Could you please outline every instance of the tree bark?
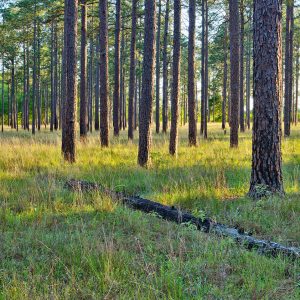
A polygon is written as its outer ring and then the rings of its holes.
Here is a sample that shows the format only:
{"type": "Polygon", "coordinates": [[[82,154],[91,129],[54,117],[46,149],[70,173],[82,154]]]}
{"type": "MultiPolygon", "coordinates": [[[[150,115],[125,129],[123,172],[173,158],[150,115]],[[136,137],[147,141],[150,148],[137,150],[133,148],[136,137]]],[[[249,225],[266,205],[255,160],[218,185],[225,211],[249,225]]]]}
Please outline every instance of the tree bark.
{"type": "Polygon", "coordinates": [[[100,44],[99,46],[100,40],[99,42],[100,37],[98,33],[97,37],[96,48],[96,68],[95,87],[95,130],[98,131],[100,127],[99,122],[99,109],[100,91],[100,44]]]}
{"type": "Polygon", "coordinates": [[[50,61],[50,78],[51,84],[50,82],[51,94],[51,106],[50,113],[51,111],[50,126],[50,131],[53,131],[54,127],[55,119],[55,113],[54,94],[54,22],[52,19],[51,24],[51,39],[50,56],[51,54],[50,61]]]}
{"type": "Polygon", "coordinates": [[[27,49],[26,53],[27,59],[26,74],[27,72],[26,79],[26,128],[29,132],[29,111],[30,93],[30,69],[29,71],[30,60],[29,47],[27,42],[27,49]]]}
{"type": "MultiPolygon", "coordinates": [[[[250,103],[251,83],[251,59],[251,31],[250,29],[247,35],[247,50],[246,69],[246,122],[248,130],[250,129],[250,103]]],[[[253,19],[251,17],[252,14],[250,9],[250,13],[249,20],[253,19]]]]}
{"type": "Polygon", "coordinates": [[[249,195],[254,198],[258,198],[275,193],[283,196],[284,192],[282,178],[281,141],[281,111],[282,57],[282,47],[281,43],[282,33],[281,21],[282,17],[282,4],[281,0],[273,0],[268,2],[255,0],[254,11],[254,71],[254,114],[253,137],[252,160],[252,171],[249,195]]]}
{"type": "Polygon", "coordinates": [[[244,1],[240,0],[240,131],[243,132],[245,131],[245,127],[244,108],[244,1]]]}
{"type": "MultiPolygon", "coordinates": [[[[22,119],[22,126],[25,131],[26,128],[26,96],[27,98],[26,91],[26,46],[24,41],[23,48],[23,102],[22,119]]],[[[4,75],[1,76],[3,76],[2,78],[3,80],[4,75]]],[[[3,62],[4,64],[4,61],[3,62]]]]}
{"type": "Polygon", "coordinates": [[[2,59],[2,104],[1,121],[1,130],[3,133],[4,129],[4,80],[5,72],[4,63],[4,59],[2,59]]]}
{"type": "Polygon", "coordinates": [[[293,19],[294,19],[293,13],[294,7],[294,1],[292,0],[287,2],[286,19],[286,37],[285,60],[285,94],[284,117],[284,134],[286,137],[290,136],[290,127],[291,119],[292,103],[293,69],[293,28],[294,23],[293,19]]]}
{"type": "Polygon", "coordinates": [[[126,111],[124,103],[124,93],[125,79],[124,75],[125,71],[125,39],[124,20],[122,23],[122,29],[121,46],[120,65],[120,102],[119,107],[120,105],[119,123],[119,127],[121,131],[122,128],[125,129],[124,126],[125,111],[126,111]]]}
{"type": "Polygon", "coordinates": [[[239,25],[239,8],[237,0],[230,0],[229,3],[230,16],[229,20],[230,38],[230,64],[231,66],[230,71],[231,81],[230,79],[231,95],[231,114],[230,118],[231,120],[230,143],[230,147],[238,147],[238,140],[239,118],[239,103],[240,95],[239,91],[240,85],[240,45],[239,34],[240,30],[239,25]]]}
{"type": "Polygon", "coordinates": [[[36,91],[36,61],[37,63],[36,54],[36,42],[37,30],[36,11],[36,5],[35,3],[34,12],[34,31],[33,50],[33,83],[32,92],[33,90],[32,97],[32,133],[34,136],[35,132],[35,109],[36,91]]]}
{"type": "MultiPolygon", "coordinates": [[[[66,116],[67,94],[67,71],[68,67],[67,62],[67,54],[68,38],[68,34],[67,30],[68,26],[68,1],[70,0],[64,0],[64,31],[63,36],[64,34],[64,40],[62,60],[62,74],[61,79],[62,101],[61,110],[62,118],[62,125],[61,123],[62,131],[62,153],[65,153],[66,149],[66,142],[65,144],[66,138],[66,116]]],[[[47,83],[47,90],[46,88],[47,93],[46,98],[47,98],[46,115],[46,124],[48,124],[48,98],[49,88],[47,83]]]]}
{"type": "Polygon", "coordinates": [[[40,89],[41,85],[41,43],[40,30],[40,26],[38,26],[37,48],[37,128],[39,132],[41,128],[41,93],[40,89]]]}
{"type": "Polygon", "coordinates": [[[163,57],[163,101],[162,114],[163,128],[163,132],[166,133],[167,132],[168,122],[168,34],[169,28],[168,30],[169,24],[169,0],[166,0],[166,6],[164,30],[164,36],[163,57]]]}
{"type": "Polygon", "coordinates": [[[135,56],[136,48],[136,25],[137,19],[136,15],[137,5],[137,0],[133,0],[132,3],[132,12],[131,16],[132,20],[131,29],[131,36],[130,57],[130,76],[129,93],[128,114],[128,139],[133,140],[133,133],[135,125],[134,118],[134,108],[135,90],[135,86],[136,78],[135,74],[136,64],[136,54],[135,56]]]}
{"type": "Polygon", "coordinates": [[[58,42],[57,29],[58,31],[57,25],[57,21],[55,21],[54,28],[54,54],[53,52],[54,60],[54,66],[53,70],[54,74],[53,76],[54,100],[53,106],[54,118],[54,129],[57,130],[58,130],[58,115],[57,111],[58,99],[58,42]]]}
{"type": "Polygon", "coordinates": [[[208,60],[208,0],[205,0],[205,58],[204,63],[205,61],[205,68],[204,66],[205,72],[205,83],[204,88],[205,86],[204,101],[204,108],[205,106],[204,113],[204,138],[207,139],[208,135],[207,128],[208,124],[209,112],[209,98],[208,93],[209,79],[208,60]]]}
{"type": "MultiPolygon", "coordinates": [[[[91,133],[93,130],[93,95],[94,75],[94,48],[93,35],[91,32],[90,45],[90,51],[89,70],[89,76],[88,87],[89,85],[88,92],[88,129],[91,133]]],[[[91,25],[93,29],[93,21],[91,24],[91,25]]]]}
{"type": "Polygon", "coordinates": [[[158,21],[157,33],[156,48],[156,133],[158,134],[160,131],[160,55],[161,47],[160,43],[161,27],[161,0],[159,0],[159,4],[158,21]]]}
{"type": "Polygon", "coordinates": [[[207,0],[202,0],[201,5],[202,24],[201,43],[202,44],[201,51],[201,119],[200,132],[202,136],[204,132],[205,104],[205,47],[206,49],[205,42],[205,33],[206,29],[205,24],[205,1],[207,0]]]}
{"type": "Polygon", "coordinates": [[[15,107],[16,99],[15,94],[16,96],[15,89],[15,58],[12,58],[11,63],[11,109],[11,128],[16,128],[16,120],[15,115],[16,117],[16,112],[15,107]]]}
{"type": "Polygon", "coordinates": [[[181,32],[180,34],[181,28],[181,0],[174,0],[174,24],[173,55],[173,82],[171,104],[171,125],[170,136],[169,153],[172,155],[176,155],[178,150],[178,126],[179,106],[180,84],[180,63],[181,49],[180,44],[181,32]]]}
{"type": "Polygon", "coordinates": [[[114,81],[114,90],[113,111],[113,117],[114,135],[117,136],[119,135],[119,131],[120,129],[119,125],[120,113],[120,37],[121,15],[121,0],[116,0],[116,18],[115,39],[115,63],[114,68],[115,66],[114,81]]]}
{"type": "Polygon", "coordinates": [[[64,145],[63,149],[64,159],[71,163],[75,163],[76,153],[76,109],[77,89],[76,85],[77,69],[77,50],[76,46],[77,42],[77,24],[78,8],[78,4],[77,0],[66,0],[67,4],[66,9],[66,25],[65,32],[67,32],[65,49],[66,53],[66,98],[64,110],[65,110],[65,133],[63,136],[64,141],[63,144],[64,145]]]}
{"type": "Polygon", "coordinates": [[[8,89],[7,95],[8,111],[7,126],[10,126],[10,119],[11,121],[10,113],[11,115],[10,106],[10,83],[9,81],[7,85],[8,89]]]}
{"type": "MultiPolygon", "coordinates": [[[[138,124],[138,116],[137,118],[138,112],[138,87],[139,89],[138,84],[138,77],[135,73],[135,87],[134,104],[134,130],[137,130],[138,124]]],[[[135,63],[136,65],[137,63],[137,58],[135,63]]]]}
{"type": "Polygon", "coordinates": [[[80,135],[81,139],[85,140],[87,136],[87,79],[87,9],[86,0],[81,0],[81,46],[80,65],[81,69],[80,74],[80,135]]]}
{"type": "Polygon", "coordinates": [[[298,106],[299,88],[299,47],[297,47],[296,64],[296,92],[295,99],[294,116],[295,126],[297,126],[298,122],[298,106]]]}
{"type": "Polygon", "coordinates": [[[188,59],[188,110],[189,132],[189,146],[196,146],[197,142],[197,131],[196,116],[195,93],[195,33],[196,11],[196,0],[189,0],[189,36],[188,59]]]}
{"type": "Polygon", "coordinates": [[[222,129],[225,130],[226,126],[226,107],[227,93],[228,69],[227,58],[228,60],[228,55],[227,34],[228,36],[227,28],[227,24],[225,24],[224,33],[223,48],[224,54],[223,69],[223,86],[222,99],[223,97],[222,106],[222,129]]]}
{"type": "Polygon", "coordinates": [[[142,81],[142,92],[140,105],[139,138],[138,160],[139,166],[147,166],[150,161],[151,133],[152,105],[154,89],[154,74],[155,52],[155,43],[156,21],[156,5],[155,0],[145,0],[145,10],[144,33],[145,31],[144,40],[143,72],[142,81]]]}
{"type": "Polygon", "coordinates": [[[109,134],[108,113],[108,89],[109,91],[108,84],[108,35],[107,4],[107,0],[99,0],[99,8],[100,30],[100,129],[101,147],[109,147],[109,134]]]}

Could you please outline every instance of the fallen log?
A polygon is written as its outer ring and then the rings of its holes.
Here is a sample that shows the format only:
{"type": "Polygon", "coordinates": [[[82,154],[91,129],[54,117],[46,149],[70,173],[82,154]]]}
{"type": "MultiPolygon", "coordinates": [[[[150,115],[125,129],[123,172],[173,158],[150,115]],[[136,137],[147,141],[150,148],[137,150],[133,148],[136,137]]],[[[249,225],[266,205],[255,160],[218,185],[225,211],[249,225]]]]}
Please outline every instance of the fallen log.
{"type": "Polygon", "coordinates": [[[136,210],[139,210],[148,213],[154,213],[163,219],[175,222],[179,224],[185,223],[186,224],[194,224],[198,229],[207,233],[213,233],[220,236],[232,238],[239,244],[250,250],[255,250],[262,254],[270,256],[276,256],[280,255],[289,257],[293,259],[300,259],[300,249],[295,247],[289,247],[275,242],[258,239],[238,228],[232,228],[216,222],[209,218],[198,218],[187,212],[182,211],[172,206],[167,206],[150,200],[144,199],[138,196],[127,196],[122,193],[112,191],[99,184],[85,181],[75,180],[68,180],[65,186],[72,191],[83,192],[91,192],[96,191],[104,193],[113,199],[122,203],[136,210]]]}

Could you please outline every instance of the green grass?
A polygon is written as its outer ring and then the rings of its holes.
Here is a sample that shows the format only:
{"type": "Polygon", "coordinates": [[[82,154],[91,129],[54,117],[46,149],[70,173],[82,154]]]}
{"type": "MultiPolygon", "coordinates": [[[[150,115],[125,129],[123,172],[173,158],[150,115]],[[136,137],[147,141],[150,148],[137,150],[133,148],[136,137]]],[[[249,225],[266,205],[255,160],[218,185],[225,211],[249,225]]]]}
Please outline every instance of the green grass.
{"type": "Polygon", "coordinates": [[[249,186],[251,159],[251,136],[249,132],[241,135],[239,149],[229,149],[229,137],[223,135],[219,124],[209,124],[210,137],[208,141],[201,140],[198,148],[188,148],[187,143],[187,128],[180,129],[180,144],[178,158],[168,156],[168,135],[153,135],[152,164],[150,169],[144,169],[137,166],[137,141],[128,144],[125,132],[106,149],[100,149],[98,133],[92,133],[87,144],[78,144],[77,164],[73,165],[64,164],[60,154],[60,134],[43,131],[32,138],[29,133],[8,131],[0,137],[0,299],[300,299],[300,270],[299,261],[293,262],[286,258],[267,258],[255,252],[249,252],[238,246],[231,239],[223,239],[196,231],[192,228],[174,224],[123,207],[114,203],[103,194],[78,194],[67,191],[63,187],[66,180],[71,178],[84,179],[101,183],[110,188],[128,193],[141,195],[166,204],[178,206],[191,211],[201,211],[220,222],[233,226],[239,225],[260,237],[300,247],[300,128],[293,128],[292,136],[283,142],[283,166],[286,195],[284,199],[273,197],[255,202],[245,197],[249,186]]]}

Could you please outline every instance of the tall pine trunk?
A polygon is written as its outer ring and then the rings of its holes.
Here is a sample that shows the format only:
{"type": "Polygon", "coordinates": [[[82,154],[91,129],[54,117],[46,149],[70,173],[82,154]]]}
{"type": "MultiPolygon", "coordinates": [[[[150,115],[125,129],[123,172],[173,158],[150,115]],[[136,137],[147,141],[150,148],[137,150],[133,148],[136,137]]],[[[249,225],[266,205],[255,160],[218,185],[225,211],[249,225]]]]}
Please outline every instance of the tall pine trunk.
{"type": "Polygon", "coordinates": [[[160,45],[161,25],[161,0],[159,0],[159,6],[158,19],[157,23],[158,23],[157,31],[156,36],[157,34],[156,47],[156,133],[159,133],[160,129],[160,52],[161,48],[160,45]]]}
{"type": "Polygon", "coordinates": [[[196,146],[197,142],[197,130],[196,117],[195,94],[195,32],[196,10],[196,0],[189,0],[189,36],[188,59],[188,109],[189,131],[189,146],[196,146]]]}
{"type": "Polygon", "coordinates": [[[15,119],[16,112],[15,107],[16,99],[15,94],[16,96],[15,89],[15,58],[12,58],[11,63],[11,128],[16,128],[16,117],[15,119]]]}
{"type": "Polygon", "coordinates": [[[295,126],[297,126],[298,120],[298,106],[299,88],[299,47],[297,47],[296,62],[296,90],[295,101],[294,114],[294,118],[295,126]]]}
{"type": "Polygon", "coordinates": [[[41,128],[41,93],[40,89],[41,85],[41,44],[40,29],[40,25],[38,28],[37,47],[37,128],[39,132],[41,128]]]}
{"type": "Polygon", "coordinates": [[[240,45],[239,34],[240,30],[239,25],[239,11],[238,0],[230,0],[229,3],[230,16],[229,20],[230,38],[230,63],[231,67],[230,72],[231,81],[230,79],[231,97],[231,114],[230,118],[231,122],[230,141],[230,147],[238,147],[238,140],[239,118],[239,101],[240,95],[239,91],[240,85],[240,45]]]}
{"type": "Polygon", "coordinates": [[[86,0],[81,0],[81,44],[80,65],[81,69],[80,74],[80,136],[83,140],[86,139],[87,133],[87,9],[86,0]]]}
{"type": "MultiPolygon", "coordinates": [[[[62,66],[61,87],[61,93],[62,101],[61,105],[62,123],[61,125],[62,129],[62,153],[65,153],[66,149],[66,142],[65,144],[66,136],[66,116],[67,94],[67,62],[67,58],[68,36],[68,31],[67,33],[68,25],[68,1],[70,0],[64,0],[64,31],[63,35],[64,39],[63,44],[62,66]]],[[[47,83],[46,94],[46,102],[47,104],[45,108],[46,114],[46,124],[48,124],[48,110],[49,104],[48,106],[49,101],[48,96],[49,92],[49,88],[47,83]]]]}
{"type": "Polygon", "coordinates": [[[208,0],[206,0],[205,3],[205,58],[204,63],[205,61],[205,68],[204,66],[205,72],[205,83],[204,88],[205,86],[204,101],[204,108],[205,106],[204,113],[204,138],[207,139],[208,135],[207,128],[208,124],[208,120],[210,116],[209,111],[209,98],[208,93],[209,79],[208,60],[208,0]]]}
{"type": "Polygon", "coordinates": [[[223,98],[222,105],[222,129],[225,130],[226,126],[226,107],[227,93],[228,69],[228,65],[227,61],[228,57],[228,53],[227,34],[228,34],[227,29],[227,24],[225,24],[224,32],[223,49],[224,53],[223,70],[223,83],[222,100],[223,98]]]}
{"type": "MultiPolygon", "coordinates": [[[[90,45],[90,54],[89,69],[88,94],[88,128],[91,133],[93,130],[93,95],[94,75],[94,48],[93,35],[91,32],[90,45]]],[[[91,25],[93,29],[93,21],[91,25]]]]}
{"type": "Polygon", "coordinates": [[[109,143],[109,135],[108,112],[108,93],[109,89],[108,84],[108,31],[107,0],[99,0],[99,8],[100,30],[100,131],[101,147],[108,147],[109,143]]]}
{"type": "Polygon", "coordinates": [[[140,105],[139,122],[139,138],[138,161],[139,166],[148,166],[150,158],[151,136],[152,106],[154,90],[154,75],[155,53],[155,43],[156,21],[156,5],[155,0],[145,0],[145,8],[144,33],[145,31],[144,40],[143,72],[142,79],[142,92],[140,105]]]}
{"type": "Polygon", "coordinates": [[[173,81],[171,103],[171,123],[170,136],[169,153],[172,155],[177,155],[178,145],[178,126],[179,106],[180,84],[180,59],[181,53],[180,40],[181,32],[180,34],[181,28],[181,0],[174,0],[174,24],[173,55],[173,81]]]}
{"type": "Polygon", "coordinates": [[[117,136],[119,135],[120,126],[119,122],[120,116],[120,79],[121,81],[120,74],[120,37],[121,15],[121,0],[116,0],[116,18],[115,39],[115,61],[114,68],[115,66],[114,75],[114,88],[113,109],[113,117],[114,135],[117,136]]]}
{"type": "Polygon", "coordinates": [[[55,119],[55,97],[54,92],[55,94],[54,87],[54,22],[52,19],[51,26],[51,49],[50,68],[51,92],[51,112],[50,127],[50,131],[53,131],[54,127],[55,119]]]}
{"type": "Polygon", "coordinates": [[[54,30],[54,54],[53,52],[54,58],[54,67],[53,69],[54,73],[53,77],[54,99],[53,107],[54,115],[54,129],[57,130],[58,130],[58,115],[57,111],[58,99],[58,40],[57,29],[58,31],[57,25],[57,21],[55,21],[54,30]]]}
{"type": "Polygon", "coordinates": [[[95,130],[98,131],[100,126],[99,125],[99,109],[100,91],[100,47],[99,42],[100,37],[98,33],[97,37],[96,48],[96,58],[95,62],[96,66],[95,87],[95,130]]]}
{"type": "Polygon", "coordinates": [[[134,108],[135,106],[136,109],[136,105],[134,106],[135,93],[135,86],[136,78],[135,74],[136,70],[136,54],[135,56],[136,48],[136,25],[137,19],[136,14],[137,4],[137,0],[133,0],[132,3],[132,12],[131,16],[132,20],[131,33],[130,59],[130,74],[129,93],[128,114],[128,139],[132,140],[133,138],[133,133],[135,125],[134,114],[134,108]]]}
{"type": "Polygon", "coordinates": [[[2,103],[1,120],[1,130],[3,133],[4,129],[4,78],[5,72],[4,63],[4,59],[2,59],[2,103]]]}
{"type": "Polygon", "coordinates": [[[204,113],[204,138],[207,139],[207,124],[209,120],[210,122],[209,100],[208,89],[209,82],[208,65],[208,0],[206,0],[205,3],[205,51],[205,57],[204,61],[205,65],[204,69],[205,71],[205,83],[204,88],[205,86],[204,99],[204,108],[205,106],[204,113]]]}
{"type": "MultiPolygon", "coordinates": [[[[247,36],[247,49],[246,68],[246,122],[248,130],[250,129],[250,103],[251,83],[251,30],[249,30],[247,36]]],[[[251,20],[251,9],[250,11],[250,15],[249,19],[251,20]]],[[[249,29],[252,28],[249,24],[249,29]]]]}
{"type": "Polygon", "coordinates": [[[65,131],[63,135],[63,152],[65,160],[71,163],[75,162],[76,157],[76,109],[77,89],[76,85],[77,69],[77,50],[76,46],[77,42],[77,26],[78,8],[78,4],[77,0],[66,0],[67,4],[65,8],[66,12],[66,19],[67,17],[65,31],[67,33],[66,40],[65,48],[66,69],[66,97],[64,111],[65,123],[63,127],[65,131]]]}
{"type": "Polygon", "coordinates": [[[167,132],[168,122],[168,46],[169,16],[169,0],[166,0],[166,6],[164,30],[164,34],[163,59],[163,101],[162,114],[163,128],[163,132],[166,133],[167,132]]]}
{"type": "Polygon", "coordinates": [[[244,108],[244,4],[243,0],[240,0],[240,128],[241,132],[244,132],[245,130],[244,108]]]}
{"type": "Polygon", "coordinates": [[[36,52],[37,44],[36,46],[37,30],[36,11],[36,5],[35,3],[34,14],[34,31],[33,50],[33,76],[32,97],[32,133],[34,136],[35,132],[35,109],[36,91],[36,80],[37,74],[36,69],[37,61],[36,52]]]}
{"type": "Polygon", "coordinates": [[[293,19],[294,19],[293,13],[294,9],[294,1],[292,0],[287,2],[286,17],[286,33],[285,64],[285,94],[284,117],[284,136],[290,136],[290,130],[291,116],[292,107],[293,73],[293,37],[294,23],[293,19]]]}
{"type": "Polygon", "coordinates": [[[204,127],[205,107],[205,27],[205,0],[202,0],[201,5],[202,28],[201,37],[201,119],[200,132],[202,136],[204,132],[204,127]]]}
{"type": "Polygon", "coordinates": [[[282,57],[282,47],[281,43],[282,33],[281,21],[282,17],[282,4],[281,0],[272,0],[268,2],[265,1],[255,0],[254,5],[254,26],[253,30],[254,34],[254,71],[254,114],[253,137],[252,162],[252,171],[249,195],[254,198],[259,198],[273,193],[277,193],[281,195],[284,193],[282,178],[281,143],[281,111],[282,57]]]}

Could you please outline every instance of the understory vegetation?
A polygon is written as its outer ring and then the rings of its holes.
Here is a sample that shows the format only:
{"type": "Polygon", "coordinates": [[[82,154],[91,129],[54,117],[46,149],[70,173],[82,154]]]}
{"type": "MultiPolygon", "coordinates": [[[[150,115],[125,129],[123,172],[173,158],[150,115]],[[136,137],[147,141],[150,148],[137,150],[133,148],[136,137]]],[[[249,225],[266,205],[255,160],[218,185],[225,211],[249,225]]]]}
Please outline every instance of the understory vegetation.
{"type": "Polygon", "coordinates": [[[80,194],[67,191],[63,185],[70,178],[83,179],[100,183],[114,190],[142,196],[169,205],[173,205],[200,215],[207,215],[222,223],[243,228],[256,236],[290,245],[300,246],[300,130],[294,128],[291,137],[283,141],[283,172],[286,198],[270,197],[255,201],[244,196],[248,193],[251,165],[251,133],[246,131],[240,138],[240,148],[228,149],[228,137],[219,129],[221,124],[210,124],[210,138],[206,141],[201,139],[199,148],[187,147],[187,128],[180,129],[180,145],[177,159],[168,155],[168,135],[153,135],[153,151],[150,169],[146,169],[136,166],[137,142],[129,143],[125,133],[115,140],[109,149],[100,149],[98,133],[91,135],[85,144],[78,144],[77,163],[69,166],[60,156],[60,134],[43,131],[34,136],[22,131],[17,135],[7,129],[3,134],[0,147],[0,299],[210,299],[300,299],[300,270],[299,261],[292,261],[287,258],[271,258],[243,249],[230,239],[224,239],[197,231],[188,224],[179,226],[156,217],[132,210],[114,202],[102,193],[80,194]]]}

